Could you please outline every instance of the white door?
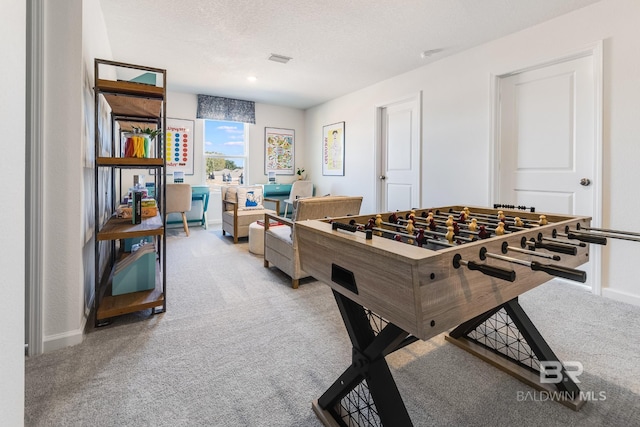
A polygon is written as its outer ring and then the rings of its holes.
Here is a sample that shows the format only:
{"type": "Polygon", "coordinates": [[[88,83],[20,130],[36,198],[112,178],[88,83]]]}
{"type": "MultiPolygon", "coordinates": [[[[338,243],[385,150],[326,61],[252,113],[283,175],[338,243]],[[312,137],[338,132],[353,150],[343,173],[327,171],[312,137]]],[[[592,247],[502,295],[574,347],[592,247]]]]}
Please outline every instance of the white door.
{"type": "Polygon", "coordinates": [[[380,192],[379,207],[381,211],[407,210],[420,207],[420,114],[419,96],[391,104],[379,108],[380,142],[380,157],[381,161],[378,178],[380,182],[380,192]]]}
{"type": "MultiPolygon", "coordinates": [[[[595,184],[596,169],[595,158],[597,123],[596,116],[597,98],[594,71],[594,56],[590,55],[584,57],[550,65],[502,78],[499,82],[499,154],[500,167],[497,203],[535,207],[537,211],[566,214],[594,216],[595,184]]],[[[595,273],[595,263],[585,267],[588,277],[595,273]]]]}

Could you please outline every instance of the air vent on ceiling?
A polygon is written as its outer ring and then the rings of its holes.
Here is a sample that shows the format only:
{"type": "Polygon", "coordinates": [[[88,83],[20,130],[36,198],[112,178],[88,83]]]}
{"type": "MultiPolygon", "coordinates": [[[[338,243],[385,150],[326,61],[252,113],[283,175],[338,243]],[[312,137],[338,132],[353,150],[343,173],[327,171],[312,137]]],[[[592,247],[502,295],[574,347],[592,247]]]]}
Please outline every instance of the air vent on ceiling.
{"type": "Polygon", "coordinates": [[[293,58],[282,55],[275,54],[271,54],[271,55],[268,59],[271,61],[277,62],[285,64],[289,62],[289,61],[293,58]]]}

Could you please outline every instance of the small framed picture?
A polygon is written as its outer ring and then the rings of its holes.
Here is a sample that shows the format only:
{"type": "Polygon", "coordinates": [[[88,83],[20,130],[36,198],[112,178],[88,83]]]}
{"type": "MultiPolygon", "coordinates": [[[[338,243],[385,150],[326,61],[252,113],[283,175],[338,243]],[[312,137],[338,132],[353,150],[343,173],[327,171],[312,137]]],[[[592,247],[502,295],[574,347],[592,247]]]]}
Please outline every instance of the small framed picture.
{"type": "Polygon", "coordinates": [[[345,172],[344,165],[345,143],[345,122],[340,122],[323,126],[322,143],[322,175],[344,176],[345,172]]]}

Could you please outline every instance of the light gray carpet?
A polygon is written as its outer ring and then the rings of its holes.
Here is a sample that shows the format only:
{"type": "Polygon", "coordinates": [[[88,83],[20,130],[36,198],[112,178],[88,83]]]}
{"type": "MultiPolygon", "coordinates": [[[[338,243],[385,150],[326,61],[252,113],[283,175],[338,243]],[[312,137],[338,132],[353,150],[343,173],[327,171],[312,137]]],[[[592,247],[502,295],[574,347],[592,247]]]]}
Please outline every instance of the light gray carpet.
{"type": "MultiPolygon", "coordinates": [[[[90,332],[82,344],[26,360],[25,425],[34,426],[319,426],[310,403],[321,395],[351,362],[351,348],[329,286],[311,279],[303,280],[298,290],[291,289],[288,277],[273,268],[265,270],[261,257],[249,253],[246,239],[235,245],[217,229],[192,228],[188,239],[179,228],[168,231],[167,313],[149,317],[148,311],[114,319],[112,325],[90,332]]],[[[428,342],[417,342],[387,357],[414,426],[640,426],[640,308],[604,299],[563,284],[551,282],[521,296],[521,304],[561,360],[582,362],[585,372],[579,377],[582,390],[607,399],[589,402],[577,413],[555,402],[517,398],[534,390],[437,336],[428,342]]]]}

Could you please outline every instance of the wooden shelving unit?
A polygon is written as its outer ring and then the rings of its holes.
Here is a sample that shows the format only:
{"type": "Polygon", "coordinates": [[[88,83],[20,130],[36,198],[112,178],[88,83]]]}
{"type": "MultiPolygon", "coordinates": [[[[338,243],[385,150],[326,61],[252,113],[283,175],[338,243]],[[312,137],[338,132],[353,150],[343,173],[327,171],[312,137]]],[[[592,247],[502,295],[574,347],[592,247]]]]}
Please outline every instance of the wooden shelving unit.
{"type": "Polygon", "coordinates": [[[166,262],[165,213],[165,170],[166,164],[162,137],[166,130],[166,70],[106,60],[95,59],[95,154],[95,290],[94,309],[96,327],[108,324],[112,318],[137,311],[151,309],[153,314],[166,311],[166,262]],[[156,251],[155,288],[143,291],[132,292],[119,295],[112,295],[113,270],[118,260],[126,258],[127,254],[123,253],[123,239],[153,236],[156,251]],[[155,196],[160,211],[155,217],[143,218],[140,224],[132,224],[131,219],[117,218],[114,213],[122,197],[122,172],[126,169],[140,169],[152,171],[155,187],[155,196]],[[153,153],[147,158],[124,157],[121,152],[120,131],[130,131],[133,126],[143,127],[162,130],[162,134],[157,139],[153,153]],[[156,76],[156,85],[122,80],[119,75],[152,74],[156,76]],[[100,129],[106,108],[111,119],[111,129],[100,129]],[[110,134],[109,141],[101,139],[110,134]],[[120,191],[115,187],[120,180],[120,191]]]}

